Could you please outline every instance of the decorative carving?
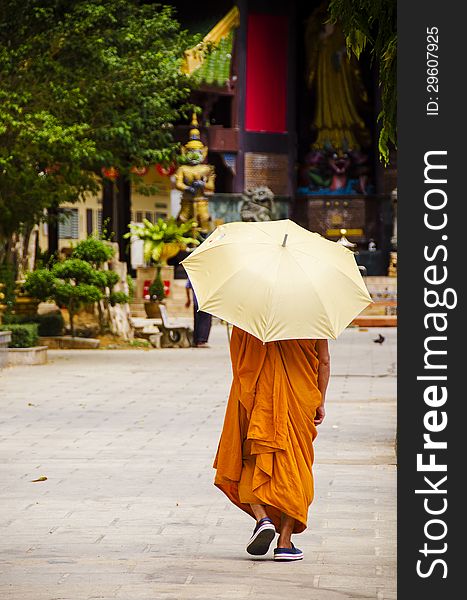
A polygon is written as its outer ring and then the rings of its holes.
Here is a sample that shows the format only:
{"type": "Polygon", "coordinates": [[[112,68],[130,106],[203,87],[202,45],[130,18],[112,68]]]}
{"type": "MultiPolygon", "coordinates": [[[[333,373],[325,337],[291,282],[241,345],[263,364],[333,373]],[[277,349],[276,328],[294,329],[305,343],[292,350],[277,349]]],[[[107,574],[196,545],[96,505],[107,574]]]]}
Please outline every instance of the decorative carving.
{"type": "Polygon", "coordinates": [[[356,149],[370,146],[371,137],[361,113],[368,108],[368,96],[362,80],[359,64],[354,55],[347,52],[344,35],[338,23],[328,23],[327,2],[323,2],[311,15],[307,23],[306,31],[307,73],[307,83],[315,95],[313,125],[316,135],[312,148],[323,149],[329,146],[339,151],[345,148],[356,149]]]}
{"type": "Polygon", "coordinates": [[[343,149],[337,151],[332,148],[328,147],[322,150],[312,150],[305,158],[305,162],[300,171],[300,177],[298,193],[303,194],[366,194],[371,193],[372,187],[368,182],[369,167],[367,155],[357,150],[352,151],[343,149]]]}
{"type": "Polygon", "coordinates": [[[313,135],[313,140],[308,154],[301,169],[298,194],[366,194],[372,192],[368,183],[369,168],[367,151],[371,144],[371,135],[363,117],[368,108],[368,97],[361,75],[360,66],[354,55],[347,54],[345,38],[339,24],[328,22],[327,1],[314,10],[307,23],[306,32],[307,74],[307,83],[313,95],[314,110],[311,127],[313,135]]]}
{"type": "Polygon", "coordinates": [[[213,229],[208,206],[208,197],[214,192],[215,178],[214,166],[207,164],[203,164],[207,157],[208,149],[201,141],[197,118],[193,113],[189,140],[181,149],[186,162],[177,169],[175,176],[176,188],[183,192],[180,211],[177,217],[178,222],[187,222],[195,220],[203,233],[207,233],[213,229]]]}
{"type": "Polygon", "coordinates": [[[244,200],[240,210],[240,214],[242,221],[253,221],[255,222],[272,220],[274,209],[274,195],[270,188],[264,186],[260,186],[252,189],[247,189],[244,193],[244,200]]]}

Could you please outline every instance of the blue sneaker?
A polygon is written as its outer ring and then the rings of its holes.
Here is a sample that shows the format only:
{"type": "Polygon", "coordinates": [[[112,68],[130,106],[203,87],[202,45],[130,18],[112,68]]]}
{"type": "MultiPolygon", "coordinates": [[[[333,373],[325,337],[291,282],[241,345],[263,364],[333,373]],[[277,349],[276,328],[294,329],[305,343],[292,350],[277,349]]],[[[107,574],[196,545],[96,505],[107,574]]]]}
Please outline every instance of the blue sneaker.
{"type": "Polygon", "coordinates": [[[263,555],[267,553],[270,545],[276,534],[275,527],[270,519],[266,517],[257,522],[251,538],[248,543],[246,549],[247,552],[252,555],[263,555]]]}
{"type": "Polygon", "coordinates": [[[303,556],[303,551],[297,548],[291,543],[292,548],[278,548],[274,549],[274,561],[292,561],[299,560],[303,559],[304,555],[303,556]]]}

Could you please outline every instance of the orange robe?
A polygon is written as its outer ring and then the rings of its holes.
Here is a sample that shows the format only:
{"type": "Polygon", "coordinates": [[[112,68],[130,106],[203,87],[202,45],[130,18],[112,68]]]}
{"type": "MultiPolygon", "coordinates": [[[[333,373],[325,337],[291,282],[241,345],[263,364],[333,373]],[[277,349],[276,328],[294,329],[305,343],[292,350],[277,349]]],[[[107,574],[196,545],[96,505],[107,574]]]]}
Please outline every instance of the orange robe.
{"type": "Polygon", "coordinates": [[[282,511],[295,518],[294,533],[300,533],[306,528],[308,508],[313,499],[313,441],[317,434],[314,419],[317,407],[321,404],[321,394],[317,386],[318,368],[318,359],[315,340],[288,340],[263,344],[260,340],[238,328],[233,328],[230,347],[233,372],[233,379],[222,432],[214,464],[217,470],[214,483],[225,493],[232,502],[253,517],[249,503],[267,504],[267,512],[279,532],[282,511]]]}

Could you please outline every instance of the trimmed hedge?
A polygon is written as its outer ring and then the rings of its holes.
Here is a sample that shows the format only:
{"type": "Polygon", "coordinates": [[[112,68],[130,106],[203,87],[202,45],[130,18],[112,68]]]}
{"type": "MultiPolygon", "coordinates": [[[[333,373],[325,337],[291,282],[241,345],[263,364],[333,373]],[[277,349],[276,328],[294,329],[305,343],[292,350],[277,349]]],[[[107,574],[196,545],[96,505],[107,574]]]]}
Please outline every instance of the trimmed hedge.
{"type": "Polygon", "coordinates": [[[61,312],[53,312],[38,315],[34,318],[34,322],[38,323],[38,330],[39,336],[48,337],[55,336],[59,336],[63,335],[65,324],[63,316],[61,312]]]}
{"type": "Polygon", "coordinates": [[[65,324],[63,316],[61,312],[51,312],[49,313],[40,314],[33,316],[35,317],[20,315],[5,315],[3,321],[4,324],[27,324],[36,323],[38,326],[38,336],[49,337],[63,335],[65,324]]]}
{"type": "Polygon", "coordinates": [[[31,323],[27,324],[17,324],[1,325],[0,329],[4,331],[11,331],[11,341],[9,345],[10,348],[26,348],[33,347],[38,345],[38,325],[35,323],[31,323]]]}

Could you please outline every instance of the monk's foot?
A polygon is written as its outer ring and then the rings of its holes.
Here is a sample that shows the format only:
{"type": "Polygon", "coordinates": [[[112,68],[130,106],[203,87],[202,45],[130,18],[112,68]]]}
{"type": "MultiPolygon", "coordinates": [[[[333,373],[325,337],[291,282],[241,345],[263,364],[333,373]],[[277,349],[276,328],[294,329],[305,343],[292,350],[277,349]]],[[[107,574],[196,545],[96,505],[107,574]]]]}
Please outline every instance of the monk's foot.
{"type": "Polygon", "coordinates": [[[285,562],[290,561],[302,560],[304,556],[303,551],[297,548],[291,542],[291,547],[277,547],[274,551],[274,561],[281,561],[285,562]]]}
{"type": "Polygon", "coordinates": [[[259,520],[256,525],[252,535],[247,545],[246,550],[250,555],[263,555],[267,553],[271,543],[275,536],[275,528],[271,520],[267,517],[266,517],[259,520]]]}

